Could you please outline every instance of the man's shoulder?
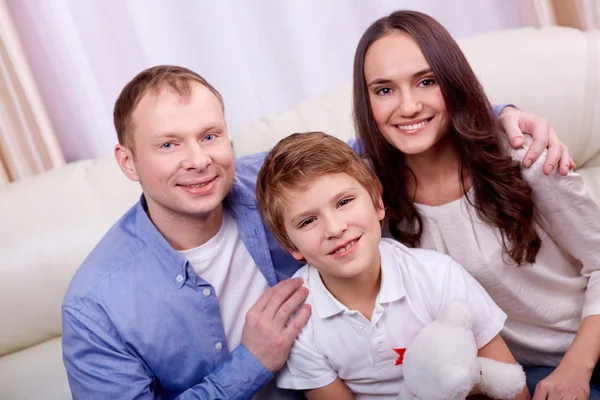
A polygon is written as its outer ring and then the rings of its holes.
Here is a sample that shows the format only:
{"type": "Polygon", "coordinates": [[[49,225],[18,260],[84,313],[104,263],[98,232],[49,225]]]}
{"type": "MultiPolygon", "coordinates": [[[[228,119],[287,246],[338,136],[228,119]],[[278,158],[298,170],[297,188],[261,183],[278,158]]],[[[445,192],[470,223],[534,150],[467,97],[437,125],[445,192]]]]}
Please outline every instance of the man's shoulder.
{"type": "Polygon", "coordinates": [[[65,295],[63,304],[74,307],[84,298],[88,296],[99,296],[98,292],[106,289],[105,282],[109,279],[123,282],[124,276],[117,276],[134,272],[126,267],[137,263],[141,252],[147,247],[138,235],[135,228],[135,216],[136,208],[135,206],[127,212],[111,227],[85,259],[75,273],[65,295]]]}

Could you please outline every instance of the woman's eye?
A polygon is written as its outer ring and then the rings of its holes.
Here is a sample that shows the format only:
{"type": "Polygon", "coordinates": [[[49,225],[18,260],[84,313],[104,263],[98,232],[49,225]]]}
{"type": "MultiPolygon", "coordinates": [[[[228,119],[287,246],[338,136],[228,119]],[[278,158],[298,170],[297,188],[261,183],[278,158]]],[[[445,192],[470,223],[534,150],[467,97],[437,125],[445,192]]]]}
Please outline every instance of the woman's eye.
{"type": "Polygon", "coordinates": [[[429,79],[425,79],[420,82],[420,85],[425,87],[432,86],[434,83],[435,85],[435,80],[431,78],[427,78],[429,79]]]}
{"type": "Polygon", "coordinates": [[[306,220],[302,221],[302,222],[299,227],[301,228],[310,224],[313,222],[314,222],[314,218],[307,218],[306,220]]]}
{"type": "Polygon", "coordinates": [[[381,95],[386,95],[390,93],[391,93],[391,89],[387,87],[385,87],[378,89],[376,92],[376,94],[381,95]]]}

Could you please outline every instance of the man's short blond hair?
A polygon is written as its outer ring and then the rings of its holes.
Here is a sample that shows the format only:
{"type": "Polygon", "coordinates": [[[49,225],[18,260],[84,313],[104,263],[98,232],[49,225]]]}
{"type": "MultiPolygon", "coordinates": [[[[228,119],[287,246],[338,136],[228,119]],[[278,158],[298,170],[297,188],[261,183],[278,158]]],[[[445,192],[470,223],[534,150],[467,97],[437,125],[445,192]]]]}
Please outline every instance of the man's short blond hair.
{"type": "Polygon", "coordinates": [[[310,132],[306,133],[295,133],[283,139],[268,153],[258,174],[256,192],[258,207],[263,220],[280,244],[286,249],[297,250],[286,232],[283,217],[283,210],[286,205],[285,190],[301,190],[309,185],[315,179],[324,175],[344,173],[357,180],[362,187],[368,192],[375,207],[380,208],[379,200],[382,192],[382,187],[378,178],[365,162],[344,142],[334,137],[321,132],[310,132]]]}
{"type": "Polygon", "coordinates": [[[216,96],[224,111],[224,104],[221,94],[201,76],[193,71],[184,67],[167,65],[159,65],[144,70],[134,77],[122,90],[115,103],[113,115],[114,125],[116,130],[119,143],[133,152],[134,147],[133,136],[133,126],[132,115],[136,107],[141,100],[147,93],[158,94],[161,90],[168,89],[173,91],[178,95],[185,99],[189,99],[191,92],[191,83],[196,81],[208,89],[216,96]]]}

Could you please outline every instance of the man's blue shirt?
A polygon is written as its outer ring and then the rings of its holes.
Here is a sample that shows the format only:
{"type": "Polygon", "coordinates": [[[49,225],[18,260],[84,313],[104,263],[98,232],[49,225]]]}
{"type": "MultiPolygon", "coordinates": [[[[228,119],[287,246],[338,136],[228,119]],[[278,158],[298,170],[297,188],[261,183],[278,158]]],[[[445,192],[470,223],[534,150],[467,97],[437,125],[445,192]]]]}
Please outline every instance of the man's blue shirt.
{"type": "MultiPolygon", "coordinates": [[[[148,217],[144,196],[107,233],[77,271],[67,291],[63,304],[63,355],[73,396],[77,399],[107,398],[244,399],[251,398],[258,389],[272,379],[272,375],[244,345],[228,350],[217,298],[210,284],[197,277],[187,260],[170,246],[148,217]]],[[[232,189],[224,201],[224,205],[237,221],[239,233],[249,252],[270,286],[292,275],[301,265],[282,249],[261,221],[255,198],[256,177],[265,155],[257,154],[236,160],[236,175],[232,189]]]]}

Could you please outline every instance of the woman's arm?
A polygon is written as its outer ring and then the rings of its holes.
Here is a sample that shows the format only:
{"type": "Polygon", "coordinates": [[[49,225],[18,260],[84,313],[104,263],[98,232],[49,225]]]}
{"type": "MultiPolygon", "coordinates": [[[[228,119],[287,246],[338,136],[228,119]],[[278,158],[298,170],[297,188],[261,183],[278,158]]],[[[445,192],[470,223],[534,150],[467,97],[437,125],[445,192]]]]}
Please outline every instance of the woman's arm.
{"type": "MultiPolygon", "coordinates": [[[[495,337],[478,351],[478,356],[492,359],[498,361],[512,364],[516,364],[516,361],[512,355],[512,354],[502,338],[498,334],[495,337]]],[[[515,399],[520,400],[529,400],[530,396],[526,386],[525,385],[522,391],[515,399]]]]}
{"type": "Polygon", "coordinates": [[[538,383],[535,390],[533,400],[544,400],[556,394],[561,395],[563,399],[588,399],[590,390],[590,380],[595,366],[600,356],[600,315],[590,315],[583,319],[575,338],[559,365],[548,377],[538,383]]]}
{"type": "Polygon", "coordinates": [[[536,212],[541,216],[540,225],[560,248],[571,256],[580,266],[580,274],[587,279],[587,283],[581,323],[575,338],[556,370],[538,384],[533,399],[538,400],[553,396],[557,393],[571,393],[564,399],[573,399],[578,398],[587,399],[589,391],[589,381],[592,371],[600,356],[600,209],[590,196],[581,177],[572,171],[566,177],[555,173],[545,177],[541,172],[541,166],[538,161],[532,168],[523,171],[523,177],[531,184],[536,212]]]}
{"type": "Polygon", "coordinates": [[[349,389],[343,381],[338,377],[335,381],[328,385],[320,388],[305,391],[305,395],[308,400],[327,400],[331,399],[348,400],[354,400],[354,397],[349,389]]]}

